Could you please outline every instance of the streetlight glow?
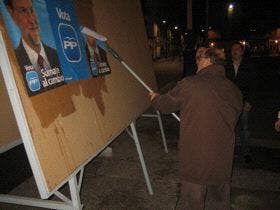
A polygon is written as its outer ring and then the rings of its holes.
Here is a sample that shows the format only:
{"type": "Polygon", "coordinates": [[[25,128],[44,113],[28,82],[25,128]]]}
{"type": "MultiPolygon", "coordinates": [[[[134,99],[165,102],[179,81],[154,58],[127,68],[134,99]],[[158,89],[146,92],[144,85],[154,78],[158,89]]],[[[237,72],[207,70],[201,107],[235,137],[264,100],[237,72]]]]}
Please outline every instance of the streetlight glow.
{"type": "Polygon", "coordinates": [[[178,28],[178,26],[175,26],[174,29],[177,30],[178,28]]]}
{"type": "Polygon", "coordinates": [[[231,14],[233,12],[234,8],[234,4],[232,3],[230,3],[228,7],[228,13],[231,14]]]}
{"type": "Polygon", "coordinates": [[[165,24],[166,22],[166,20],[163,20],[162,23],[165,24]]]}

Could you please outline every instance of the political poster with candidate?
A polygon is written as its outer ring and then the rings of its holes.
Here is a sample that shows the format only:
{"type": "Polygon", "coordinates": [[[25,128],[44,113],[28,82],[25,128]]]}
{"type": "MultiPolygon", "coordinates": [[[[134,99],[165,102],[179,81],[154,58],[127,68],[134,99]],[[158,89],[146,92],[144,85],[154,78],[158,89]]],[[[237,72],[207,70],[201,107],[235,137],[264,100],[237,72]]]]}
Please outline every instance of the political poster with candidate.
{"type": "Polygon", "coordinates": [[[108,62],[107,57],[107,46],[105,41],[101,40],[97,37],[91,36],[84,34],[84,38],[86,43],[86,51],[92,75],[94,77],[102,75],[111,73],[111,69],[108,62]]]}
{"type": "Polygon", "coordinates": [[[18,61],[29,96],[32,96],[45,91],[55,88],[64,84],[82,79],[89,79],[91,75],[85,51],[85,45],[79,32],[73,4],[71,0],[56,1],[40,0],[19,0],[15,1],[9,0],[0,0],[0,7],[2,15],[18,61]]]}
{"type": "Polygon", "coordinates": [[[60,58],[60,64],[61,64],[64,76],[66,82],[76,81],[82,79],[89,79],[91,76],[90,70],[86,54],[86,50],[85,43],[79,29],[79,26],[75,12],[75,8],[72,0],[55,0],[57,1],[50,0],[46,0],[47,10],[49,15],[54,37],[56,42],[57,48],[58,53],[60,58]]]}

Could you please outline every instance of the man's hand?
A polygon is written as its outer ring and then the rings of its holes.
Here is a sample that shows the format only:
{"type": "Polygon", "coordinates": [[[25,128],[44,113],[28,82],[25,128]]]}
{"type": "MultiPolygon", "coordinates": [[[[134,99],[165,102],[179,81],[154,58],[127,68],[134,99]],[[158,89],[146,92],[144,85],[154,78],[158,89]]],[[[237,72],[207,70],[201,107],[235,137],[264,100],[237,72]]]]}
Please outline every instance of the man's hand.
{"type": "Polygon", "coordinates": [[[250,112],[252,107],[253,106],[249,103],[245,101],[244,104],[243,108],[243,112],[250,112]]]}
{"type": "Polygon", "coordinates": [[[280,117],[275,123],[275,130],[278,132],[280,132],[280,117]]]}
{"type": "Polygon", "coordinates": [[[149,94],[150,98],[151,101],[160,94],[154,92],[150,92],[149,94]]]}

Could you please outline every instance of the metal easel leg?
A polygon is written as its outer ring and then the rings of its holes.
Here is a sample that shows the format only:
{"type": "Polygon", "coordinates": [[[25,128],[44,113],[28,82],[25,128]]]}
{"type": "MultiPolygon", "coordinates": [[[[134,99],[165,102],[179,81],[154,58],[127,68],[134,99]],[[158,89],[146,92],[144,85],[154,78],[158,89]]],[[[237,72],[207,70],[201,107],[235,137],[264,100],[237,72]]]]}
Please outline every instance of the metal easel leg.
{"type": "Polygon", "coordinates": [[[159,125],[162,139],[164,147],[166,153],[168,153],[168,149],[166,141],[166,139],[164,131],[161,117],[160,112],[156,110],[156,114],[142,114],[142,117],[144,117],[157,118],[158,120],[159,125]]]}
{"type": "MultiPolygon", "coordinates": [[[[81,182],[81,178],[83,174],[80,174],[80,180],[79,187],[77,184],[76,175],[74,176],[68,181],[70,190],[71,198],[72,200],[69,199],[64,195],[58,191],[54,192],[54,196],[55,195],[63,201],[64,202],[58,201],[46,200],[35,198],[10,195],[8,195],[0,194],[0,202],[7,203],[22,205],[27,206],[31,206],[45,208],[63,210],[82,210],[82,206],[80,200],[80,195],[79,197],[81,182]]],[[[83,170],[80,172],[83,173],[83,170]]]]}
{"type": "Polygon", "coordinates": [[[133,121],[130,125],[131,130],[132,132],[132,136],[135,142],[135,143],[139,157],[143,171],[145,179],[149,194],[152,195],[153,195],[153,190],[151,185],[149,176],[147,170],[143,155],[139,141],[135,126],[134,122],[133,121]]]}
{"type": "Polygon", "coordinates": [[[45,200],[36,198],[26,197],[12,195],[8,195],[0,194],[0,202],[28,206],[38,207],[51,209],[66,210],[73,210],[72,206],[70,204],[58,201],[45,200]]]}
{"type": "Polygon", "coordinates": [[[161,116],[159,111],[158,110],[156,111],[159,124],[161,134],[164,147],[166,153],[168,153],[168,149],[166,141],[166,139],[163,127],[161,116]]]}
{"type": "Polygon", "coordinates": [[[83,179],[84,171],[84,166],[80,171],[78,183],[78,192],[80,193],[81,188],[83,179]]]}
{"type": "Polygon", "coordinates": [[[69,181],[69,186],[71,197],[73,208],[73,210],[82,210],[82,207],[80,199],[79,190],[78,188],[76,176],[73,176],[69,181]]]}

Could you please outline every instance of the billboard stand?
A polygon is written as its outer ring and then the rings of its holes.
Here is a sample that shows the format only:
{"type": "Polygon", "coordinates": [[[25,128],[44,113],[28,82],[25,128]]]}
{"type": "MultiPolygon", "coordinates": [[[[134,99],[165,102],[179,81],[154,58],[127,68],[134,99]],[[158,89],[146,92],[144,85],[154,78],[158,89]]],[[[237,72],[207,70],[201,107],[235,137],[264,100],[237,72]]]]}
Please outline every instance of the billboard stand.
{"type": "MultiPolygon", "coordinates": [[[[53,194],[55,195],[63,201],[42,200],[44,199],[33,198],[20,196],[19,196],[0,194],[0,202],[7,203],[16,204],[21,205],[38,207],[45,208],[63,210],[82,210],[82,206],[80,200],[80,187],[77,183],[76,175],[74,175],[68,182],[71,196],[71,200],[58,191],[57,191],[53,194]]],[[[82,177],[80,176],[79,183],[81,183],[81,179],[82,177]]],[[[80,175],[82,174],[82,172],[81,171],[80,175]]]]}
{"type": "Polygon", "coordinates": [[[141,148],[141,146],[139,142],[138,136],[136,131],[135,122],[132,122],[129,127],[131,128],[129,129],[128,127],[126,130],[130,137],[134,140],[137,150],[140,161],[142,168],[144,176],[148,190],[149,194],[152,195],[153,195],[153,191],[150,180],[148,172],[146,166],[143,154],[141,148]]]}
{"type": "Polygon", "coordinates": [[[157,118],[158,120],[160,130],[163,143],[164,148],[166,153],[168,153],[168,149],[166,141],[166,138],[164,130],[162,121],[160,113],[157,109],[156,112],[156,114],[143,114],[141,115],[142,117],[157,118]]]}
{"type": "MultiPolygon", "coordinates": [[[[84,171],[84,166],[79,171],[72,176],[68,181],[71,199],[67,198],[67,197],[57,190],[52,193],[62,201],[47,200],[29,197],[0,194],[0,202],[5,203],[15,204],[29,206],[45,208],[63,210],[82,210],[83,207],[80,200],[80,192],[82,184],[83,177],[84,171]],[[77,175],[79,179],[77,180],[77,175]]],[[[149,194],[153,196],[153,191],[144,158],[138,137],[135,125],[135,122],[132,122],[129,127],[131,128],[125,128],[130,137],[134,140],[140,161],[142,168],[147,187],[149,194]]],[[[158,116],[157,114],[152,117],[158,116]]]]}
{"type": "MultiPolygon", "coordinates": [[[[4,80],[16,119],[24,144],[25,149],[28,156],[35,180],[40,193],[42,198],[46,198],[50,197],[46,186],[45,181],[42,175],[42,171],[40,170],[38,158],[35,152],[34,145],[30,142],[32,142],[32,138],[24,112],[24,110],[19,95],[12,70],[3,36],[0,30],[0,62],[1,70],[3,73],[4,80]]],[[[68,180],[72,200],[70,200],[56,190],[55,194],[65,202],[62,202],[47,200],[17,196],[10,195],[0,194],[0,202],[17,204],[33,206],[49,208],[60,209],[69,209],[78,210],[82,209],[79,196],[80,187],[82,181],[83,169],[81,169],[79,183],[77,185],[76,174],[73,174],[69,181],[68,180]]]]}
{"type": "MultiPolygon", "coordinates": [[[[48,188],[46,185],[46,181],[43,175],[41,170],[39,161],[35,151],[34,145],[32,143],[32,138],[23,107],[15,81],[8,55],[2,32],[0,30],[0,62],[1,70],[3,73],[4,80],[16,119],[17,124],[21,134],[24,145],[33,173],[36,183],[38,189],[42,199],[20,196],[0,194],[0,202],[7,203],[23,205],[40,207],[44,208],[57,209],[81,210],[82,208],[80,197],[80,191],[82,182],[84,167],[83,165],[79,170],[72,174],[66,182],[69,186],[71,196],[71,200],[57,190],[61,188],[54,190],[52,193],[48,192],[48,188]],[[57,201],[47,200],[52,194],[55,195],[63,201],[57,201]],[[79,179],[77,183],[77,174],[79,174],[79,179]]],[[[132,132],[132,136],[135,142],[139,157],[142,167],[146,182],[148,188],[149,194],[153,195],[153,192],[140,145],[136,131],[135,124],[131,122],[130,127],[132,132]]]]}

